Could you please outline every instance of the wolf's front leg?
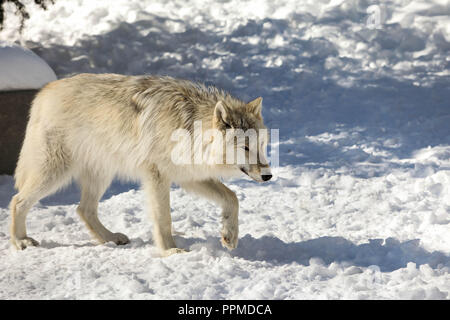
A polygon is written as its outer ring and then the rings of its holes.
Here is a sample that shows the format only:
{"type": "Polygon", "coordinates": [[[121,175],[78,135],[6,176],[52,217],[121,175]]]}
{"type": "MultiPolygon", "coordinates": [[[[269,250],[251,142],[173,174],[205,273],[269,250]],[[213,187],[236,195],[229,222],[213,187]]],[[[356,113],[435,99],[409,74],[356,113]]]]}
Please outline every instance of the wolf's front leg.
{"type": "Polygon", "coordinates": [[[177,248],[172,235],[172,224],[170,210],[170,181],[166,178],[162,176],[156,168],[153,168],[148,171],[143,183],[145,191],[149,200],[148,202],[151,217],[154,224],[154,239],[155,243],[160,250],[163,256],[167,256],[172,254],[185,252],[185,250],[177,248]]]}
{"type": "Polygon", "coordinates": [[[231,250],[237,247],[238,241],[239,226],[238,225],[238,217],[239,207],[238,200],[234,192],[232,191],[219,181],[214,179],[187,183],[181,185],[186,191],[193,192],[210,199],[218,204],[222,206],[222,223],[223,225],[221,235],[222,233],[221,242],[225,247],[231,250]]]}

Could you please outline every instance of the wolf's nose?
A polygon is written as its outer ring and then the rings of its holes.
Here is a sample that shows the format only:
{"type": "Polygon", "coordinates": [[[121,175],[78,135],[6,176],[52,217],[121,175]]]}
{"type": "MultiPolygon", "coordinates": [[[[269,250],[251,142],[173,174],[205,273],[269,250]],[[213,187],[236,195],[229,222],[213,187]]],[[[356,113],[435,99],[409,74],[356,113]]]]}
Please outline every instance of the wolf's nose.
{"type": "Polygon", "coordinates": [[[272,175],[270,174],[265,174],[267,175],[262,175],[262,179],[263,181],[267,181],[271,179],[272,177],[272,175]]]}

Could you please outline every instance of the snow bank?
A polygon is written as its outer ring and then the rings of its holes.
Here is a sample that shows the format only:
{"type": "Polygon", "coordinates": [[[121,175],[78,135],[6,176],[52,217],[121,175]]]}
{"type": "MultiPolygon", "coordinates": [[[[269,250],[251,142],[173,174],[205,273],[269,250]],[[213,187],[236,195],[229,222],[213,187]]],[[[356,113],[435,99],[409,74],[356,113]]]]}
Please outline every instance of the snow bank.
{"type": "Polygon", "coordinates": [[[45,61],[30,50],[15,44],[2,41],[0,41],[0,91],[28,89],[39,89],[47,83],[57,79],[55,74],[45,61]]]}

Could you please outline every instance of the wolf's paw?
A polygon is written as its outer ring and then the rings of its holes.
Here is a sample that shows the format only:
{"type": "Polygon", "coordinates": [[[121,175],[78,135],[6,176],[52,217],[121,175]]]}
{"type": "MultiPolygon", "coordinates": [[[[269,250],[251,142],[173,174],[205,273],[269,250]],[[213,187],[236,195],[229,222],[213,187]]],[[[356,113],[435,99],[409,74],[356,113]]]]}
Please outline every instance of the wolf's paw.
{"type": "Polygon", "coordinates": [[[171,249],[163,250],[162,255],[164,257],[166,257],[175,254],[185,253],[189,252],[188,250],[177,248],[169,248],[171,249]]]}
{"type": "Polygon", "coordinates": [[[130,242],[129,238],[125,235],[121,233],[113,233],[111,239],[108,239],[108,241],[112,241],[113,242],[117,245],[125,245],[129,243],[131,243],[130,242]]]}
{"type": "Polygon", "coordinates": [[[237,230],[229,229],[225,228],[222,232],[221,242],[223,246],[230,250],[234,249],[237,247],[238,243],[238,232],[237,230]]]}
{"type": "Polygon", "coordinates": [[[23,250],[30,246],[39,246],[39,242],[30,237],[26,237],[22,239],[20,239],[12,238],[11,241],[12,245],[17,249],[19,250],[23,250]]]}

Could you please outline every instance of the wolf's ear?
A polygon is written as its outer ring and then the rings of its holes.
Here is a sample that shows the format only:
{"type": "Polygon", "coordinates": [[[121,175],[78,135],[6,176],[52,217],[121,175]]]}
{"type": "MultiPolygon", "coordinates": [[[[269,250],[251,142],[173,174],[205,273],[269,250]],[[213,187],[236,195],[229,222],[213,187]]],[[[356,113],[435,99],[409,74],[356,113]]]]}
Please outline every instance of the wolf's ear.
{"type": "Polygon", "coordinates": [[[251,113],[258,117],[258,118],[262,118],[262,97],[259,97],[246,104],[246,108],[247,112],[251,113]]]}
{"type": "Polygon", "coordinates": [[[218,101],[215,107],[214,114],[216,121],[225,125],[227,128],[231,126],[229,122],[230,112],[229,108],[221,101],[218,101]]]}

